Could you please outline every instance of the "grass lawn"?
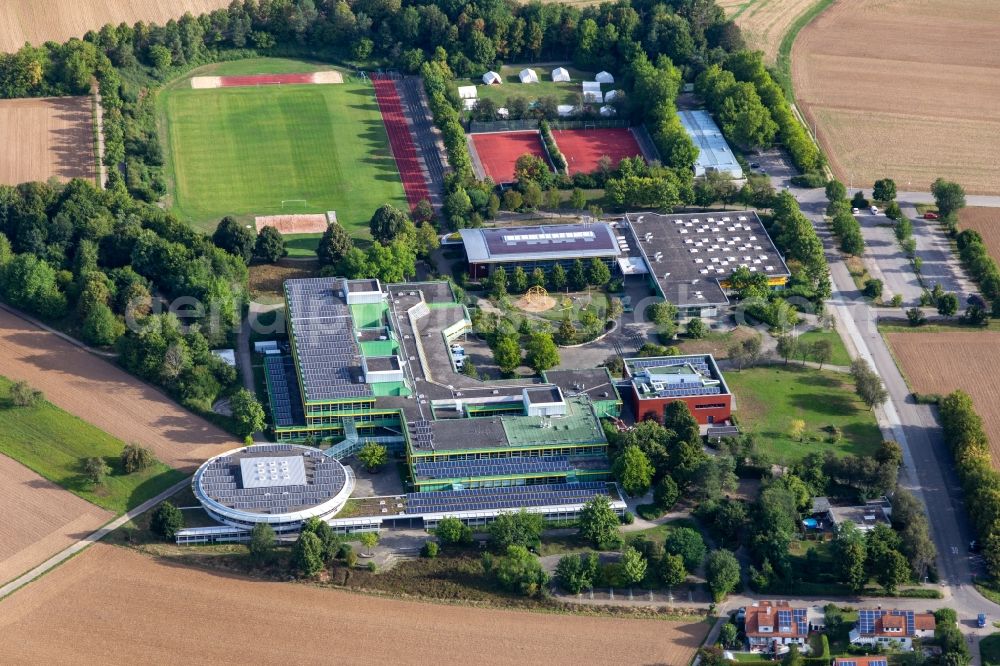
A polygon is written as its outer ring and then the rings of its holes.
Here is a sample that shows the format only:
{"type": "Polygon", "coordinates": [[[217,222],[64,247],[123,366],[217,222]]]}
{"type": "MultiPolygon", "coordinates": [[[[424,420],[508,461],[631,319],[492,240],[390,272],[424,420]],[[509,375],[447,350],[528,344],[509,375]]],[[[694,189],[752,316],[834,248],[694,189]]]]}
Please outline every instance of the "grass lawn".
{"type": "MultiPolygon", "coordinates": [[[[193,90],[185,77],[165,88],[157,101],[165,127],[164,136],[174,212],[197,227],[210,232],[222,216],[233,215],[249,223],[254,215],[336,211],[340,222],[356,237],[368,236],[367,223],[373,211],[385,201],[405,208],[405,196],[371,86],[351,81],[336,85],[292,85],[193,90]]],[[[196,75],[268,73],[317,70],[317,66],[283,59],[256,59],[227,63],[197,70],[196,75]]],[[[315,246],[313,239],[292,238],[291,254],[310,253],[315,246]]]]}
{"type": "Polygon", "coordinates": [[[778,463],[790,463],[812,452],[832,451],[838,455],[873,455],[882,439],[873,414],[856,395],[850,378],[843,374],[806,368],[790,364],[733,371],[726,374],[726,380],[736,397],[737,416],[742,431],[754,431],[759,437],[759,446],[778,463]],[[788,434],[789,424],[797,418],[806,423],[804,441],[794,441],[788,434]],[[842,434],[840,441],[833,443],[827,442],[827,433],[820,429],[830,425],[838,427],[842,434]]]}
{"type": "MultiPolygon", "coordinates": [[[[594,72],[585,72],[568,66],[571,82],[553,82],[550,75],[554,66],[511,65],[502,67],[500,73],[504,81],[502,85],[486,86],[482,81],[481,75],[470,79],[457,81],[455,85],[476,85],[478,97],[482,99],[490,99],[500,106],[505,106],[508,99],[519,96],[524,97],[529,103],[545,96],[553,95],[557,97],[560,104],[577,104],[578,95],[582,93],[582,81],[594,81],[594,72]],[[526,67],[534,69],[539,79],[539,83],[521,84],[518,74],[526,67]]],[[[602,88],[605,92],[614,88],[616,84],[603,84],[602,88]]]]}
{"type": "Polygon", "coordinates": [[[828,340],[832,346],[832,356],[829,363],[833,365],[844,366],[850,366],[851,360],[843,341],[839,333],[834,329],[830,330],[812,329],[799,336],[799,341],[803,343],[811,344],[819,340],[828,340]]]}
{"type": "Polygon", "coordinates": [[[994,633],[980,640],[980,645],[981,661],[984,666],[995,666],[1000,665],[1000,633],[994,633]]]}
{"type": "MultiPolygon", "coordinates": [[[[317,246],[322,236],[321,234],[289,234],[283,236],[288,256],[293,257],[302,257],[315,258],[317,246]]],[[[355,229],[353,233],[358,234],[362,232],[355,229]]]]}
{"type": "Polygon", "coordinates": [[[45,478],[95,504],[118,514],[138,505],[184,478],[184,474],[158,462],[145,471],[127,475],[120,469],[119,459],[124,443],[82,420],[45,401],[35,407],[14,407],[10,401],[9,392],[12,383],[8,379],[0,377],[0,452],[18,461],[45,478]],[[94,486],[81,477],[82,461],[89,457],[102,457],[113,470],[101,486],[94,486]]]}

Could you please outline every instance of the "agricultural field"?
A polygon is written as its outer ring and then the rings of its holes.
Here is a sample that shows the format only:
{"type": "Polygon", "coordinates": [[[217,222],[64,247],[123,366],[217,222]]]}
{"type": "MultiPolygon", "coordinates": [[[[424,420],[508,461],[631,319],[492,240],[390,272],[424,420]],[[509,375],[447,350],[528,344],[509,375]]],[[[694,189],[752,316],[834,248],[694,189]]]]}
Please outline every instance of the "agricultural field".
{"type": "Polygon", "coordinates": [[[126,475],[120,468],[119,459],[124,443],[83,420],[64,411],[45,401],[33,407],[15,407],[10,399],[10,381],[0,376],[0,453],[16,460],[48,480],[101,507],[116,513],[122,513],[161,492],[182,479],[184,475],[159,462],[141,472],[126,475]],[[95,486],[85,479],[81,472],[84,459],[97,456],[103,459],[113,469],[102,485],[95,486]]]}
{"type": "Polygon", "coordinates": [[[161,462],[176,469],[191,471],[209,457],[239,446],[234,437],[181,407],[159,390],[130,375],[107,360],[102,359],[5,311],[0,309],[0,375],[15,380],[26,380],[35,388],[41,390],[49,402],[124,442],[137,442],[150,448],[161,462]]]}
{"type": "Polygon", "coordinates": [[[728,18],[733,19],[741,29],[744,38],[751,49],[763,51],[766,64],[774,64],[777,59],[782,40],[798,19],[821,0],[717,0],[716,4],[725,10],[728,18]]]}
{"type": "Polygon", "coordinates": [[[831,451],[838,455],[867,455],[875,452],[883,439],[873,414],[856,395],[850,377],[843,373],[802,368],[790,362],[786,365],[777,365],[726,372],[726,381],[736,398],[736,416],[742,431],[756,433],[761,451],[768,453],[773,461],[779,464],[790,463],[810,453],[831,451]],[[801,441],[792,438],[788,431],[793,420],[805,421],[805,430],[801,441]],[[836,427],[841,435],[834,439],[828,430],[830,426],[836,427]]]}
{"type": "Polygon", "coordinates": [[[108,23],[117,24],[124,22],[131,25],[138,21],[164,23],[168,20],[178,18],[188,11],[195,15],[229,6],[229,0],[76,0],[68,3],[63,0],[5,0],[0,6],[0,51],[15,51],[27,42],[37,45],[50,41],[62,42],[72,37],[81,37],[89,30],[96,30],[108,23]]]}
{"type": "Polygon", "coordinates": [[[0,143],[4,148],[0,161],[0,184],[14,185],[31,181],[45,181],[53,177],[64,182],[73,178],[94,179],[96,167],[94,145],[95,139],[91,98],[87,96],[75,97],[0,100],[0,143]]]}
{"type": "Polygon", "coordinates": [[[792,75],[799,106],[811,125],[816,126],[834,172],[846,183],[869,186],[876,178],[893,177],[902,191],[928,191],[932,181],[939,176],[960,182],[970,194],[1000,193],[1000,177],[991,157],[1000,151],[1000,109],[995,102],[1000,96],[1000,52],[994,47],[1000,38],[1000,4],[989,0],[842,0],[835,3],[801,31],[792,49],[792,75]]]}
{"type": "Polygon", "coordinates": [[[982,417],[991,445],[991,451],[995,465],[1000,465],[1000,386],[995,379],[1000,375],[1000,356],[996,352],[1000,343],[1000,331],[972,331],[929,333],[919,332],[892,332],[885,334],[912,392],[946,394],[960,388],[972,397],[978,414],[982,417]]]}
{"type": "Polygon", "coordinates": [[[232,575],[170,565],[125,548],[100,543],[0,603],[0,634],[19,637],[5,646],[6,658],[16,662],[51,662],[64,660],[66,645],[72,645],[76,663],[105,662],[113,645],[142,645],[144,662],[170,661],[177,653],[178,640],[182,640],[186,652],[207,663],[290,662],[312,664],[356,661],[359,654],[372,663],[420,664],[454,660],[457,648],[484,663],[524,662],[553,664],[608,663],[654,663],[687,666],[707,632],[710,624],[560,615],[427,604],[360,595],[302,584],[251,580],[232,575]],[[256,640],[263,626],[273,636],[295,636],[295,641],[256,640]],[[440,627],[449,627],[449,640],[441,641],[440,627]]]}
{"type": "Polygon", "coordinates": [[[974,207],[966,207],[959,212],[959,230],[971,229],[977,231],[982,237],[991,257],[1000,262],[1000,208],[974,207]]]}
{"type": "MultiPolygon", "coordinates": [[[[371,85],[357,80],[325,85],[287,85],[193,89],[187,77],[167,86],[158,101],[164,127],[172,209],[183,219],[206,231],[214,229],[219,219],[228,214],[249,222],[254,215],[337,212],[338,221],[357,237],[368,236],[367,222],[376,208],[386,201],[404,209],[406,200],[371,85]]],[[[286,73],[315,71],[317,66],[280,59],[261,59],[215,65],[192,72],[191,77],[286,73]]]]}
{"type": "Polygon", "coordinates": [[[0,585],[13,579],[111,520],[113,514],[86,501],[49,482],[11,458],[0,454],[0,505],[17,509],[4,512],[4,518],[0,523],[0,585]]]}

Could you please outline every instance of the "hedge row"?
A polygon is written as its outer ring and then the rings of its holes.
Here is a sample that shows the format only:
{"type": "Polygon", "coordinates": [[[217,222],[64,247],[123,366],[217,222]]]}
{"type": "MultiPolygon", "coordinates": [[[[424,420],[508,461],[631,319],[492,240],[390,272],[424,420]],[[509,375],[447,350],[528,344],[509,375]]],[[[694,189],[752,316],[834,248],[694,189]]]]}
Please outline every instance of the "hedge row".
{"type": "Polygon", "coordinates": [[[449,165],[461,182],[470,182],[475,179],[465,134],[456,105],[448,96],[450,90],[447,79],[437,62],[423,64],[422,73],[435,125],[440,129],[447,152],[449,165]]]}
{"type": "Polygon", "coordinates": [[[779,128],[779,137],[791,156],[794,163],[803,172],[820,171],[825,163],[824,157],[804,126],[799,122],[781,88],[774,80],[765,67],[760,52],[741,51],[732,54],[725,60],[725,68],[732,72],[737,80],[753,83],[762,102],[779,128]]]}
{"type": "Polygon", "coordinates": [[[539,130],[546,149],[558,173],[567,173],[568,169],[568,163],[565,157],[559,149],[553,137],[548,121],[543,119],[539,123],[539,130]]]}
{"type": "Polygon", "coordinates": [[[945,440],[955,458],[955,467],[965,492],[967,509],[977,532],[989,573],[995,578],[1000,578],[1000,499],[996,491],[1000,484],[1000,472],[993,470],[988,439],[981,418],[975,411],[971,397],[963,391],[954,391],[940,402],[940,414],[945,440]]]}
{"type": "Polygon", "coordinates": [[[957,237],[957,244],[962,262],[969,271],[973,279],[978,282],[984,297],[994,304],[995,310],[1000,299],[1000,269],[994,259],[990,256],[981,236],[977,231],[969,229],[961,232],[957,237]]]}

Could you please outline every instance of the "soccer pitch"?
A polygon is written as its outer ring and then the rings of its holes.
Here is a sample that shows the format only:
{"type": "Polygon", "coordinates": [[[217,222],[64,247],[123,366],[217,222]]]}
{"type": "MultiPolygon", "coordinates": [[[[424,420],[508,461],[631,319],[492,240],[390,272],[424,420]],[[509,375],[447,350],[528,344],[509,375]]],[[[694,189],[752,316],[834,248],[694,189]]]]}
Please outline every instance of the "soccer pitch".
{"type": "Polygon", "coordinates": [[[372,88],[360,81],[331,85],[291,85],[223,88],[203,90],[176,88],[164,92],[163,108],[167,124],[168,162],[172,180],[172,210],[180,217],[209,232],[224,215],[232,215],[250,220],[253,215],[336,211],[338,220],[356,237],[366,236],[369,217],[385,201],[404,209],[407,203],[372,88]]]}

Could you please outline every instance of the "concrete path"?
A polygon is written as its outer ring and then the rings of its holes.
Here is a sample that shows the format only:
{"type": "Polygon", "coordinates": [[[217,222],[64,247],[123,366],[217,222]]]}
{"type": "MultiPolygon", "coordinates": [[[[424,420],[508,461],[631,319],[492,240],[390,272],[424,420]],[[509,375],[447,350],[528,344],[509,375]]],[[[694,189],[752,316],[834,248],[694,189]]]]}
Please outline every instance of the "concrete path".
{"type": "Polygon", "coordinates": [[[16,579],[0,587],[0,600],[16,591],[82,551],[108,534],[172,496],[191,483],[190,478],[186,478],[156,496],[146,501],[60,552],[16,579]]]}

